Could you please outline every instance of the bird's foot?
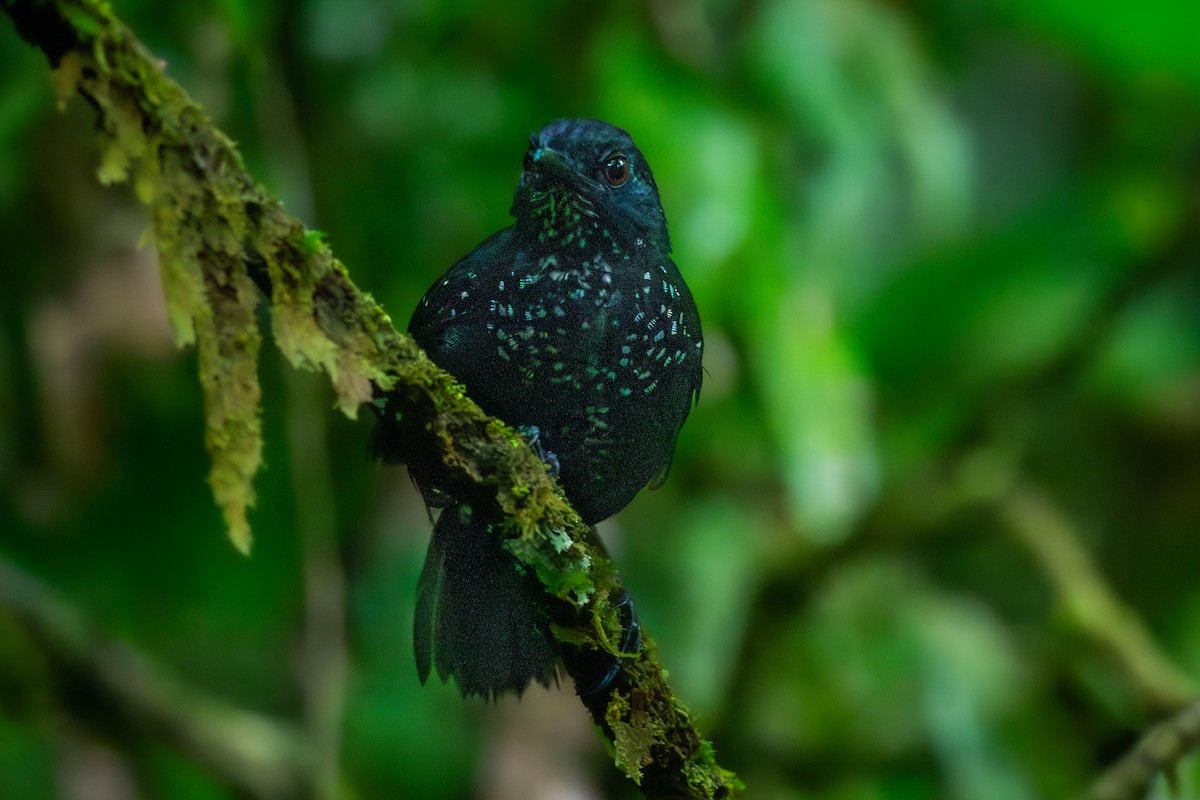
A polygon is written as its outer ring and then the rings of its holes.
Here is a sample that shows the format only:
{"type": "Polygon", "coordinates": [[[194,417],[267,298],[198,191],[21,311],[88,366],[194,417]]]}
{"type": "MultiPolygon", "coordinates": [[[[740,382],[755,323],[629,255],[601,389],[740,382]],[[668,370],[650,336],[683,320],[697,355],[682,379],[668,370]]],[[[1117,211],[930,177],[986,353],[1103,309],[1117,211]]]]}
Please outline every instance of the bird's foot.
{"type": "Polygon", "coordinates": [[[641,628],[632,597],[622,588],[615,606],[622,625],[623,635],[618,655],[605,654],[599,658],[589,671],[596,676],[586,681],[577,681],[577,693],[585,699],[600,695],[609,690],[622,668],[623,658],[637,654],[641,648],[643,641],[641,628]]]}
{"type": "Polygon", "coordinates": [[[541,431],[537,425],[519,426],[518,431],[538,456],[548,467],[552,477],[558,477],[560,470],[560,463],[556,454],[544,447],[541,441],[541,431]]]}

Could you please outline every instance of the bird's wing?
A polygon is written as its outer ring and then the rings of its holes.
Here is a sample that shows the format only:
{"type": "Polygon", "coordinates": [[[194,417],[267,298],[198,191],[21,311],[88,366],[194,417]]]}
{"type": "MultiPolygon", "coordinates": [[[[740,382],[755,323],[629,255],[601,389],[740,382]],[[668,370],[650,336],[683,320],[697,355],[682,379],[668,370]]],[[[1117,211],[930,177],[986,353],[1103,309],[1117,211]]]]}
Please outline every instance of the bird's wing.
{"type": "Polygon", "coordinates": [[[494,233],[455,264],[430,287],[416,307],[409,322],[408,331],[439,366],[448,367],[455,353],[470,349],[472,336],[483,335],[484,327],[475,317],[486,310],[486,304],[477,294],[489,289],[498,270],[506,271],[512,258],[509,254],[512,228],[494,233]]]}

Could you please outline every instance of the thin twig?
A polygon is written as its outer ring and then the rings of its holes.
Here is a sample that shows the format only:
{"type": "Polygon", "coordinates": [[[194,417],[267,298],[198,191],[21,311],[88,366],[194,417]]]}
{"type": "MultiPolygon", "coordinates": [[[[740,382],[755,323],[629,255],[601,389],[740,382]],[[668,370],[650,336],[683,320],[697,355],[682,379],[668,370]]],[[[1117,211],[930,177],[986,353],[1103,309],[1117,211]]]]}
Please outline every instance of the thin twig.
{"type": "Polygon", "coordinates": [[[1131,750],[1106,770],[1079,800],[1143,800],[1149,791],[1152,783],[1159,773],[1165,773],[1171,780],[1173,768],[1179,760],[1200,746],[1200,700],[1195,700],[1174,715],[1149,730],[1131,750]]]}

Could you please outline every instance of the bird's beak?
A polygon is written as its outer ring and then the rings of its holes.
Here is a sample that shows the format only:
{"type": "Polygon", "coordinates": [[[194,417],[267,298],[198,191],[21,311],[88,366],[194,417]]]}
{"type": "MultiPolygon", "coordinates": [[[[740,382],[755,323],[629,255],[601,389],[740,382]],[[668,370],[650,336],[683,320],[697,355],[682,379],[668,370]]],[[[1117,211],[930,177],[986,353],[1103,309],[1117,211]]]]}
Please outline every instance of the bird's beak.
{"type": "Polygon", "coordinates": [[[566,156],[555,150],[539,146],[533,153],[534,171],[536,177],[552,182],[568,180],[575,174],[566,156]]]}

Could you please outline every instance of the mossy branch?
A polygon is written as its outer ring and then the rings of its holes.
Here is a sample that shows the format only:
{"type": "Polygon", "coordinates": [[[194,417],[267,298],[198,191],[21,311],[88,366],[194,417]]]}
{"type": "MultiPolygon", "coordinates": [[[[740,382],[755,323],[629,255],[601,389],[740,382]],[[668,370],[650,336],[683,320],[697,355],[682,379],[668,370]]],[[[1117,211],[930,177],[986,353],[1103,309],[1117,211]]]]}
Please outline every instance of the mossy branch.
{"type": "MultiPolygon", "coordinates": [[[[180,344],[196,344],[206,412],[206,444],[213,462],[209,480],[235,546],[247,552],[252,544],[246,510],[255,502],[252,481],[261,464],[260,390],[256,362],[261,336],[254,313],[260,297],[248,271],[248,261],[265,262],[272,286],[273,338],[292,365],[328,374],[341,410],[351,416],[377,393],[389,392],[390,409],[425,423],[426,445],[440,453],[449,479],[486,486],[508,517],[504,532],[509,549],[539,575],[554,606],[555,632],[569,670],[580,652],[611,652],[621,623],[610,599],[620,597],[618,574],[546,473],[544,465],[508,426],[483,414],[451,377],[432,363],[411,338],[398,332],[382,308],[353,284],[346,269],[313,231],[309,231],[248,175],[233,144],[115,16],[108,4],[97,0],[0,0],[22,37],[47,55],[61,104],[77,93],[96,110],[101,152],[99,178],[102,183],[129,182],[152,213],[152,239],[159,252],[169,315],[180,344]]],[[[612,744],[617,765],[651,796],[718,798],[731,796],[738,781],[720,766],[645,647],[628,661],[612,692],[585,702],[612,744]]]]}

